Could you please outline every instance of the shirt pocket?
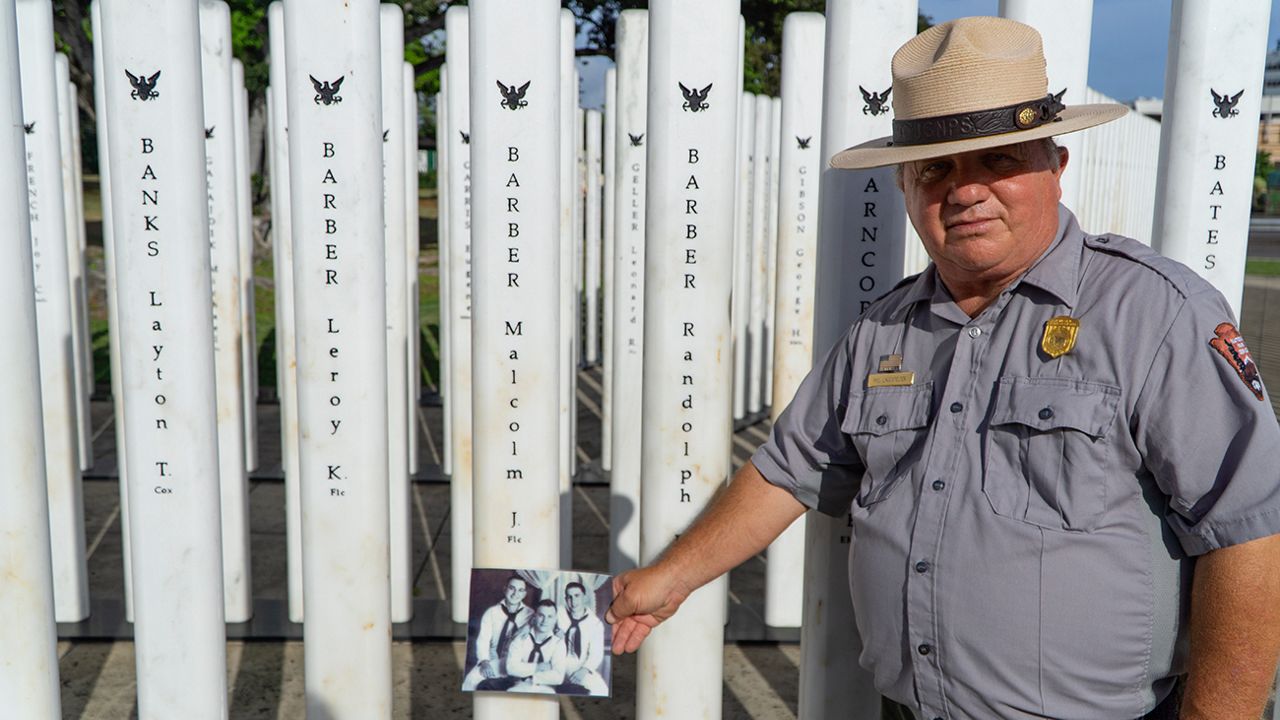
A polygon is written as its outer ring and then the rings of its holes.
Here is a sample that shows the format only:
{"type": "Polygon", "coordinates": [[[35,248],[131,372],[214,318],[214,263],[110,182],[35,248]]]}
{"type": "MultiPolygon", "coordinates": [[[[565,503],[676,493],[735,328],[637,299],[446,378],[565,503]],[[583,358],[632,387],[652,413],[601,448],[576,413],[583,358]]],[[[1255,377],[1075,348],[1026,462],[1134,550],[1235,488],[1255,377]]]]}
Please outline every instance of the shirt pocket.
{"type": "Polygon", "coordinates": [[[1111,445],[1109,437],[1121,395],[1120,387],[1071,379],[1002,376],[999,380],[987,434],[982,489],[995,513],[1048,529],[1086,532],[1094,529],[1107,507],[1107,471],[1111,445]]]}
{"type": "Polygon", "coordinates": [[[928,382],[917,386],[872,388],[851,393],[841,429],[850,437],[865,465],[865,472],[855,500],[859,506],[866,507],[884,499],[903,476],[909,475],[912,457],[920,455],[930,418],[933,383],[928,382]]]}

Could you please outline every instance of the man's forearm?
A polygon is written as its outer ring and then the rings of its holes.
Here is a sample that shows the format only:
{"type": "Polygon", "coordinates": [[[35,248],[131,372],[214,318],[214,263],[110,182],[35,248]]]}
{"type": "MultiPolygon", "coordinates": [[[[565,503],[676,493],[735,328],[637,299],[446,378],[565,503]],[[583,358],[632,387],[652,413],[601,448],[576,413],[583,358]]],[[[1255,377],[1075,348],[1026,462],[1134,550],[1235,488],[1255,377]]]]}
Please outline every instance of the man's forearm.
{"type": "Polygon", "coordinates": [[[735,476],[727,488],[722,489],[690,528],[678,538],[659,560],[660,564],[667,566],[691,591],[721,575],[767,547],[779,534],[804,513],[805,507],[789,493],[767,482],[749,460],[735,476]]]}
{"type": "Polygon", "coordinates": [[[1280,644],[1280,536],[1273,536],[1210,552],[1197,560],[1191,597],[1189,675],[1181,713],[1183,720],[1228,720],[1241,719],[1256,720],[1261,714],[1273,681],[1280,644]]]}

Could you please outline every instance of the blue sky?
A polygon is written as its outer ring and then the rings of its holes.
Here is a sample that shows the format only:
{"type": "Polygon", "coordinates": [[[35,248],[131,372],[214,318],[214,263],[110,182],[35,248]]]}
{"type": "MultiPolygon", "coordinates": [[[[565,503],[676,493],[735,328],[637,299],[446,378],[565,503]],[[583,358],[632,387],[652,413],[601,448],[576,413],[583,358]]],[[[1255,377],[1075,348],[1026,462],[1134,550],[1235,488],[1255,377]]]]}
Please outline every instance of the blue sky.
{"type": "MultiPolygon", "coordinates": [[[[1163,93],[1165,64],[1171,8],[1171,0],[1094,0],[1089,77],[1089,86],[1120,101],[1128,101],[1140,96],[1162,97],[1163,93]]],[[[920,11],[931,17],[935,23],[970,15],[994,15],[998,13],[999,0],[919,0],[920,11]]],[[[1274,49],[1280,33],[1276,18],[1280,13],[1280,0],[1271,0],[1271,20],[1269,30],[1269,48],[1274,49]]],[[[1071,0],[1043,0],[1049,2],[1065,2],[1071,0]]]]}
{"type": "MultiPolygon", "coordinates": [[[[1140,96],[1162,97],[1171,8],[1171,0],[1094,0],[1093,23],[1090,58],[1089,86],[1120,101],[1130,101],[1140,96]]],[[[919,9],[937,23],[964,16],[998,14],[999,0],[919,0],[919,9]]],[[[582,106],[598,108],[603,103],[603,69],[612,64],[604,58],[579,58],[580,72],[584,77],[582,106]]],[[[1271,16],[1268,47],[1274,49],[1280,36],[1280,0],[1271,0],[1271,16]]],[[[1045,2],[1069,2],[1073,0],[1041,0],[1045,2]]]]}

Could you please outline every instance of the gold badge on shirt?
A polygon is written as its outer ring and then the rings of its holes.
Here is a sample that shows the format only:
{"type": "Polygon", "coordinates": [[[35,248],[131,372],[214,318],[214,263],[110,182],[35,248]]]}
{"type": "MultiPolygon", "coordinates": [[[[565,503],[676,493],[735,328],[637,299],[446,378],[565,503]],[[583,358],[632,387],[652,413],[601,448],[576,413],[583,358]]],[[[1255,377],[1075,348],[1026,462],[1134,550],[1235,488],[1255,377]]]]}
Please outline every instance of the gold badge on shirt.
{"type": "Polygon", "coordinates": [[[1075,344],[1080,324],[1078,320],[1069,316],[1057,316],[1046,321],[1041,343],[1042,350],[1052,358],[1057,358],[1071,351],[1075,344]]]}
{"type": "Polygon", "coordinates": [[[898,354],[893,354],[882,357],[879,363],[879,372],[869,374],[867,378],[867,388],[882,387],[899,387],[912,386],[914,382],[914,372],[902,370],[902,356],[898,354]]]}

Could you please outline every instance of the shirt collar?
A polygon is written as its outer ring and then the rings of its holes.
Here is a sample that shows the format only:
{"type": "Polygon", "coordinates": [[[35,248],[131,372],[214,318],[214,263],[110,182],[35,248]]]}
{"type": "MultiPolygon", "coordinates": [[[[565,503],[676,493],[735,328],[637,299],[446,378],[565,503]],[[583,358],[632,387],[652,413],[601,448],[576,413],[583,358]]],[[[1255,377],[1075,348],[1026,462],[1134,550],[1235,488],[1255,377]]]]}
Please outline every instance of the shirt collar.
{"type": "Polygon", "coordinates": [[[1027,272],[1010,286],[1011,291],[1023,282],[1032,285],[1053,295],[1068,307],[1074,307],[1078,297],[1082,242],[1083,234],[1073,213],[1059,203],[1059,218],[1057,235],[1047,250],[1027,272]]]}
{"type": "MultiPolygon", "coordinates": [[[[1032,267],[1008,287],[1010,292],[1024,282],[1050,293],[1068,307],[1074,307],[1078,295],[1081,239],[1083,234],[1073,213],[1060,203],[1058,209],[1058,229],[1053,242],[1032,267]]],[[[938,286],[936,266],[932,263],[909,284],[891,315],[896,318],[909,307],[919,302],[933,299],[938,286]]]]}

